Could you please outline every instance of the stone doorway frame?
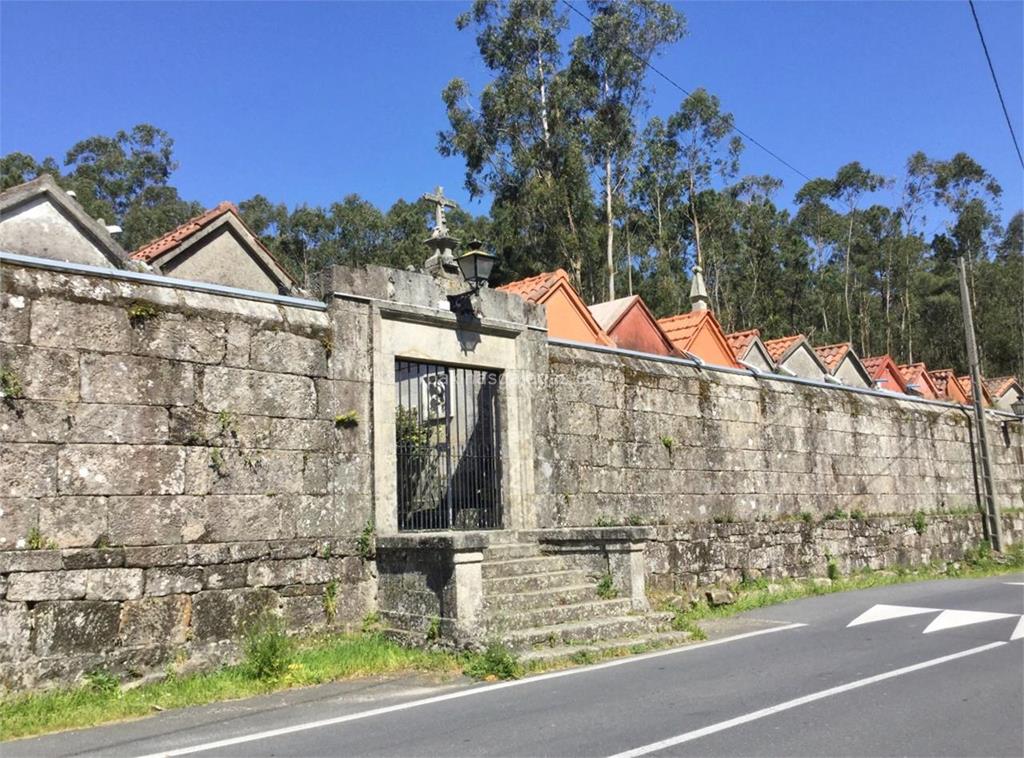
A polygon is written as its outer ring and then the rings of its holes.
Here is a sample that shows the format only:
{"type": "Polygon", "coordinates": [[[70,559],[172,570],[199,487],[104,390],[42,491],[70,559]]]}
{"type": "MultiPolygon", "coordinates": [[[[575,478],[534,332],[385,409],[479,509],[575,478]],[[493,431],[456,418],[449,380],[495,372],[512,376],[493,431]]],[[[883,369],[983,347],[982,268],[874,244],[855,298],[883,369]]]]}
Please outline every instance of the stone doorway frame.
{"type": "Polygon", "coordinates": [[[370,306],[373,337],[373,384],[372,399],[374,470],[374,520],[378,536],[398,535],[394,371],[396,359],[448,364],[452,366],[500,371],[503,377],[499,400],[499,412],[502,422],[500,433],[500,452],[503,463],[501,481],[504,517],[503,528],[507,530],[536,528],[536,513],[533,503],[533,460],[532,407],[528,383],[531,350],[535,348],[525,325],[484,320],[461,324],[451,312],[401,304],[375,302],[370,306]]]}

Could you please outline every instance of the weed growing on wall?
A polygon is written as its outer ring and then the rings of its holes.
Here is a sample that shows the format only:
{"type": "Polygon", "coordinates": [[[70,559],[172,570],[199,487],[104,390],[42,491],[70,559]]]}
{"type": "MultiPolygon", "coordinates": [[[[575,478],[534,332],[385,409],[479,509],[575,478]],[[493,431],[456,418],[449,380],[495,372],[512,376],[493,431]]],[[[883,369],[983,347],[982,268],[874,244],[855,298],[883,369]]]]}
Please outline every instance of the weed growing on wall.
{"type": "Polygon", "coordinates": [[[237,439],[237,430],[238,420],[236,414],[228,410],[220,410],[217,415],[218,434],[222,437],[229,437],[237,439]]]}
{"type": "Polygon", "coordinates": [[[8,368],[0,369],[0,391],[5,401],[17,399],[23,397],[23,385],[18,375],[8,368]]]}
{"type": "Polygon", "coordinates": [[[223,452],[220,448],[216,447],[211,449],[210,456],[210,462],[209,467],[214,470],[218,477],[222,478],[228,476],[228,471],[226,461],[223,452]]]}
{"type": "Polygon", "coordinates": [[[25,541],[26,547],[31,550],[57,549],[58,545],[54,540],[48,538],[42,533],[38,527],[31,527],[25,541]]]}
{"type": "Polygon", "coordinates": [[[923,511],[919,510],[913,514],[912,524],[917,534],[922,535],[925,531],[927,527],[927,516],[923,511]]]}
{"type": "Polygon", "coordinates": [[[352,410],[345,413],[336,415],[334,419],[336,427],[343,428],[352,428],[357,426],[359,422],[359,417],[357,411],[352,410]]]}
{"type": "Polygon", "coordinates": [[[134,327],[138,328],[148,320],[157,316],[158,312],[155,306],[151,303],[144,301],[134,301],[127,309],[127,313],[130,324],[134,327]]]}
{"type": "Polygon", "coordinates": [[[333,624],[337,615],[337,600],[338,584],[336,580],[333,580],[325,586],[323,596],[323,606],[326,619],[328,624],[333,624]]]}
{"type": "Polygon", "coordinates": [[[375,529],[372,520],[368,520],[359,536],[357,543],[357,551],[359,556],[364,560],[371,560],[375,555],[375,529]]]}
{"type": "Polygon", "coordinates": [[[377,611],[372,611],[365,615],[362,621],[361,629],[363,633],[371,633],[379,631],[382,626],[381,618],[377,611]]]}
{"type": "Polygon", "coordinates": [[[834,582],[841,578],[841,573],[837,564],[833,557],[829,556],[826,569],[826,572],[828,579],[834,582]]]}
{"type": "Polygon", "coordinates": [[[599,597],[606,600],[614,599],[617,595],[617,592],[614,587],[613,583],[613,579],[610,573],[605,573],[598,582],[596,587],[596,591],[599,597]]]}
{"type": "Polygon", "coordinates": [[[441,621],[439,617],[435,616],[430,619],[425,635],[427,641],[435,641],[441,638],[441,621]]]}

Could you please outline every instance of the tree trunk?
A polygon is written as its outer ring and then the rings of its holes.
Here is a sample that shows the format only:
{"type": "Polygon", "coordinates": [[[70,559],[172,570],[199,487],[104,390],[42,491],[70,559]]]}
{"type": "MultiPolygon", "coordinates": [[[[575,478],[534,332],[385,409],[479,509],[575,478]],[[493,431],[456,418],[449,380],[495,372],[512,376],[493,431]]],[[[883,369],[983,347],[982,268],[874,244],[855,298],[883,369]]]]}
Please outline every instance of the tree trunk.
{"type": "Polygon", "coordinates": [[[614,235],[614,219],[612,213],[612,162],[611,153],[607,152],[605,160],[604,172],[606,225],[606,262],[609,300],[615,300],[614,235]]]}
{"type": "Polygon", "coordinates": [[[550,140],[547,103],[546,98],[546,83],[542,56],[539,47],[537,50],[537,62],[539,81],[539,87],[541,112],[542,137],[546,148],[550,148],[550,140]]]}
{"type": "Polygon", "coordinates": [[[567,260],[573,279],[573,283],[579,291],[582,291],[582,260],[579,254],[579,240],[571,205],[571,201],[567,196],[565,204],[565,209],[567,221],[573,238],[576,242],[575,250],[567,255],[567,260]]]}
{"type": "Polygon", "coordinates": [[[848,341],[852,342],[853,338],[852,317],[850,295],[850,272],[851,268],[850,264],[852,241],[853,217],[853,208],[851,205],[850,214],[850,221],[848,231],[848,241],[845,254],[844,296],[846,314],[848,341]]]}
{"type": "Polygon", "coordinates": [[[694,235],[696,250],[696,264],[703,269],[703,256],[701,244],[701,231],[694,200],[694,195],[695,189],[692,171],[689,174],[689,185],[690,189],[689,196],[690,215],[694,228],[694,235]]]}
{"type": "Polygon", "coordinates": [[[629,219],[627,215],[627,220],[625,228],[626,252],[628,287],[628,293],[632,298],[633,292],[632,269],[631,246],[631,242],[629,228],[629,219]]]}
{"type": "Polygon", "coordinates": [[[893,267],[892,262],[893,258],[891,242],[888,246],[885,292],[885,336],[886,354],[892,354],[892,326],[891,313],[892,291],[892,271],[893,267]]]}

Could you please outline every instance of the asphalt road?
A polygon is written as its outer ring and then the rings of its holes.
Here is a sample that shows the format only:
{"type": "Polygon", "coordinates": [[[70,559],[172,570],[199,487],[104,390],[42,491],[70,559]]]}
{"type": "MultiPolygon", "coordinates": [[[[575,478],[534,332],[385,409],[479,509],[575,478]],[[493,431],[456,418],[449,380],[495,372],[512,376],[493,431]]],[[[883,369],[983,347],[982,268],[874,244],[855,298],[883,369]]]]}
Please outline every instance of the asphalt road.
{"type": "Polygon", "coordinates": [[[700,644],[497,685],[364,683],[328,686],[234,703],[189,709],[139,721],[0,745],[1,756],[141,755],[256,756],[600,756],[623,755],[790,756],[1024,756],[1024,573],[980,580],[946,580],[811,598],[757,611],[731,621],[731,634],[700,644]]]}

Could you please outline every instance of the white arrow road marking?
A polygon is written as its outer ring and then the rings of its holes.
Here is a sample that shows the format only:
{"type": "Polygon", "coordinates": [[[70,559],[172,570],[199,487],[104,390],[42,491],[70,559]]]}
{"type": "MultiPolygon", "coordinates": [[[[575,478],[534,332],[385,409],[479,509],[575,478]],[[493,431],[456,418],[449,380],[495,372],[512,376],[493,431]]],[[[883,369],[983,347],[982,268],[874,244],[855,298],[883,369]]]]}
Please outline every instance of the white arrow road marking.
{"type": "Polygon", "coordinates": [[[879,621],[927,613],[937,612],[942,609],[935,608],[904,606],[881,604],[877,604],[849,623],[847,627],[879,621]]]}
{"type": "Polygon", "coordinates": [[[1024,615],[1022,615],[1020,620],[1010,638],[1011,641],[1018,639],[1024,638],[1024,615]]]}
{"type": "Polygon", "coordinates": [[[937,617],[923,630],[924,634],[962,626],[1013,617],[1018,614],[975,611],[955,610],[943,610],[941,614],[937,617]]]}

